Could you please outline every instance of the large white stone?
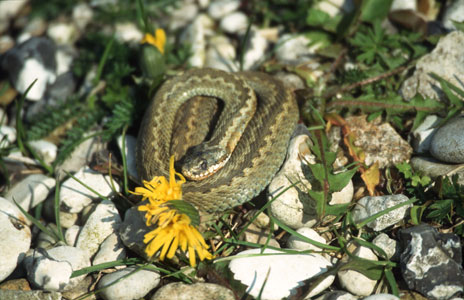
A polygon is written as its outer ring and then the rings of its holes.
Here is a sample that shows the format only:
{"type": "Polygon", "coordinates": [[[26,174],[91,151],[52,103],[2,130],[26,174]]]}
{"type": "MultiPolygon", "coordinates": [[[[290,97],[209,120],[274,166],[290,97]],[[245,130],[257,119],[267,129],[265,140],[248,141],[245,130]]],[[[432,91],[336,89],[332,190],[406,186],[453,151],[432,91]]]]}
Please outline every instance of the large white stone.
{"type": "Polygon", "coordinates": [[[92,19],[93,17],[93,12],[89,5],[87,3],[83,2],[74,6],[72,14],[73,19],[78,29],[83,30],[92,19]]]}
{"type": "Polygon", "coordinates": [[[47,30],[47,34],[55,43],[59,45],[68,44],[72,44],[76,39],[78,35],[77,29],[74,23],[66,22],[51,22],[47,30]]]}
{"type": "Polygon", "coordinates": [[[1,125],[0,128],[0,150],[1,148],[5,148],[7,147],[16,140],[16,129],[12,127],[3,125],[1,125]]]}
{"type": "Polygon", "coordinates": [[[0,282],[9,276],[14,270],[19,263],[21,263],[24,258],[25,254],[29,249],[31,241],[31,232],[28,226],[29,222],[16,206],[5,198],[0,197],[0,267],[0,282]]]}
{"type": "MultiPolygon", "coordinates": [[[[257,297],[265,282],[265,285],[261,295],[261,299],[266,300],[281,299],[295,294],[295,288],[299,287],[303,281],[326,272],[332,264],[323,257],[315,254],[282,254],[285,252],[267,249],[261,254],[262,249],[253,249],[243,251],[237,254],[236,258],[232,259],[229,265],[230,270],[234,273],[234,278],[240,281],[248,287],[247,292],[254,297],[257,297]]],[[[320,283],[307,297],[311,297],[318,294],[330,286],[334,280],[334,276],[329,276],[320,283]]]]}
{"type": "Polygon", "coordinates": [[[112,233],[104,240],[94,258],[92,262],[94,265],[124,259],[126,256],[126,252],[123,245],[121,241],[116,233],[112,233]]]}
{"type": "Polygon", "coordinates": [[[240,1],[236,0],[220,0],[216,1],[212,1],[208,8],[208,13],[212,18],[217,20],[223,18],[223,17],[239,8],[240,4],[240,1]]]}
{"type": "Polygon", "coordinates": [[[250,70],[255,69],[262,63],[263,63],[266,58],[265,54],[268,47],[268,43],[267,39],[263,36],[259,30],[252,28],[249,35],[249,40],[245,48],[245,52],[243,58],[243,70],[250,70]]]}
{"type": "Polygon", "coordinates": [[[117,232],[121,224],[121,219],[115,206],[111,201],[105,200],[99,204],[91,214],[80,232],[76,245],[76,247],[86,251],[89,257],[92,257],[97,251],[103,241],[110,235],[117,232]]]}
{"type": "Polygon", "coordinates": [[[56,79],[55,73],[49,70],[43,66],[40,62],[33,58],[28,58],[24,63],[24,65],[19,73],[16,83],[15,87],[20,93],[24,93],[31,84],[37,79],[35,83],[29,91],[27,95],[28,100],[36,101],[41,100],[46,90],[48,84],[54,83],[56,79]]]}
{"type": "Polygon", "coordinates": [[[213,68],[231,72],[234,71],[238,71],[238,65],[236,61],[236,52],[235,48],[227,37],[221,35],[219,36],[215,36],[210,39],[206,54],[206,58],[205,67],[213,68]]]}
{"type": "Polygon", "coordinates": [[[28,176],[13,186],[13,188],[9,190],[5,196],[5,198],[14,203],[13,199],[25,210],[27,211],[45,200],[49,194],[51,190],[55,187],[56,181],[55,179],[42,174],[33,174],[28,176]]]}
{"type": "MultiPolygon", "coordinates": [[[[62,204],[66,205],[71,213],[79,213],[94,200],[99,197],[73,178],[71,176],[62,184],[60,192],[60,199],[62,204]]],[[[103,196],[108,197],[114,192],[112,186],[110,177],[106,176],[94,171],[87,167],[84,167],[73,176],[78,179],[91,188],[103,196]]],[[[117,192],[120,188],[117,182],[112,181],[117,192]]]]}
{"type": "MultiPolygon", "coordinates": [[[[377,196],[373,197],[369,196],[364,197],[359,200],[352,212],[353,219],[357,224],[372,216],[382,211],[409,200],[405,195],[399,194],[397,195],[391,195],[377,196]]],[[[403,220],[407,214],[408,208],[412,207],[412,204],[408,204],[400,207],[383,215],[366,224],[375,231],[380,231],[403,220]]]]}
{"type": "Polygon", "coordinates": [[[205,63],[206,51],[206,37],[209,33],[213,25],[213,21],[205,14],[199,14],[193,21],[184,31],[181,36],[181,42],[190,44],[192,53],[189,59],[190,65],[194,67],[203,67],[205,63]]]}
{"type": "Polygon", "coordinates": [[[287,153],[287,158],[279,172],[278,172],[269,185],[268,192],[272,201],[270,208],[272,215],[288,226],[293,228],[312,227],[317,221],[317,213],[315,209],[315,203],[309,197],[305,197],[305,192],[311,188],[311,183],[306,179],[301,166],[314,162],[314,158],[311,154],[308,147],[309,136],[305,134],[301,134],[291,139],[287,153]],[[289,188],[292,184],[300,182],[293,187],[289,188]]]}
{"type": "Polygon", "coordinates": [[[39,156],[43,159],[45,163],[50,164],[56,159],[58,149],[56,145],[48,141],[44,140],[37,140],[29,142],[29,144],[39,156]]]}
{"type": "Polygon", "coordinates": [[[230,14],[229,14],[222,19],[219,26],[224,31],[231,34],[240,33],[244,33],[248,25],[248,17],[243,13],[238,11],[230,14]]]}
{"type": "Polygon", "coordinates": [[[137,270],[138,267],[132,266],[103,276],[97,285],[98,289],[102,289],[100,296],[107,300],[141,299],[142,298],[158,285],[160,281],[160,276],[157,272],[149,270],[137,270]],[[119,281],[116,284],[111,284],[117,280],[119,281]],[[120,278],[126,276],[124,279],[120,280],[120,278]]]}
{"type": "MultiPolygon", "coordinates": [[[[293,235],[291,235],[288,240],[287,243],[289,248],[299,250],[306,250],[321,251],[322,249],[310,243],[306,242],[298,237],[293,235]]],[[[310,239],[320,243],[325,244],[327,243],[325,239],[319,235],[316,231],[310,228],[306,227],[301,227],[303,228],[299,228],[296,232],[310,239]]]]}
{"type": "MultiPolygon", "coordinates": [[[[375,289],[377,282],[376,280],[373,280],[362,274],[354,270],[345,270],[337,272],[338,278],[341,286],[348,291],[353,294],[360,296],[367,296],[373,293],[375,289]]],[[[377,256],[373,253],[371,249],[362,246],[358,246],[353,253],[353,255],[370,260],[378,261],[377,256]]]]}
{"type": "Polygon", "coordinates": [[[209,299],[232,300],[236,299],[233,292],[228,288],[218,284],[200,282],[192,284],[187,284],[180,282],[175,282],[164,285],[156,291],[156,293],[149,299],[152,300],[202,300],[209,299]]]}
{"type": "Polygon", "coordinates": [[[122,42],[133,43],[138,43],[142,40],[143,36],[143,34],[137,27],[134,23],[128,22],[124,22],[126,23],[117,23],[115,26],[115,35],[118,40],[122,42]]]}
{"type": "Polygon", "coordinates": [[[33,257],[26,259],[26,268],[28,271],[28,276],[29,280],[42,289],[53,291],[60,291],[69,290],[76,286],[79,282],[83,280],[86,275],[70,278],[72,272],[90,266],[90,261],[86,252],[75,247],[65,246],[61,246],[46,250],[43,249],[34,251],[33,257]]]}

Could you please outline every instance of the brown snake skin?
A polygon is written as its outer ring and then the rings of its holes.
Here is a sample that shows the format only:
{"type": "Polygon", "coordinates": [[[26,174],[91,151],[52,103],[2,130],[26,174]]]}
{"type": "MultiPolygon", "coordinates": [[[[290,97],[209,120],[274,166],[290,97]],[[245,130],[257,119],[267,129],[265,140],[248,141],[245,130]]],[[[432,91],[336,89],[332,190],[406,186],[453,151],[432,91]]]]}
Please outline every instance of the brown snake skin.
{"type": "Polygon", "coordinates": [[[218,98],[225,103],[209,140],[221,142],[241,135],[226,165],[214,174],[200,181],[187,181],[183,186],[183,199],[195,205],[199,210],[209,213],[221,212],[250,200],[264,190],[280,167],[285,157],[289,139],[299,118],[298,109],[293,93],[284,87],[281,82],[264,73],[254,72],[229,73],[212,69],[192,69],[168,80],[160,87],[144,116],[139,133],[137,144],[137,168],[141,179],[151,180],[153,176],[168,175],[170,155],[175,154],[177,159],[185,153],[185,149],[198,143],[206,136],[204,132],[193,141],[197,129],[193,129],[194,134],[182,130],[190,130],[198,123],[204,128],[211,118],[210,114],[214,114],[215,101],[211,97],[218,98]],[[256,111],[246,126],[245,116],[249,110],[242,107],[253,105],[249,102],[253,95],[253,90],[257,97],[256,111]],[[197,96],[208,96],[189,100],[197,96]]]}

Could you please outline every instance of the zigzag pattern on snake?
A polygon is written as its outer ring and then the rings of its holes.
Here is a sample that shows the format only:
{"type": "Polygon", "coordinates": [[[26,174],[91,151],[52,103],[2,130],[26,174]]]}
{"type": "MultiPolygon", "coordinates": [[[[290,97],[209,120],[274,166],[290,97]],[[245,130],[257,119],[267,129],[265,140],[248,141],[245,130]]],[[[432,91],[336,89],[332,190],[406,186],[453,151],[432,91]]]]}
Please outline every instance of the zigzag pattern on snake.
{"type": "Polygon", "coordinates": [[[185,154],[186,149],[199,143],[207,136],[218,143],[226,142],[227,148],[233,143],[227,143],[232,139],[237,140],[235,147],[224,166],[211,176],[199,181],[187,181],[183,186],[183,199],[195,205],[199,210],[209,213],[221,212],[250,200],[264,190],[280,167],[285,157],[289,139],[299,118],[298,109],[293,93],[284,87],[280,81],[264,73],[252,72],[229,73],[212,69],[192,69],[170,79],[161,86],[148,108],[142,121],[137,143],[137,167],[140,177],[145,180],[150,180],[155,176],[168,175],[170,155],[174,154],[177,160],[185,154]],[[214,98],[224,102],[223,108],[211,133],[199,130],[208,126],[216,104],[214,98]],[[257,103],[252,104],[253,93],[257,96],[257,103]],[[254,112],[247,124],[247,114],[254,112]]]}

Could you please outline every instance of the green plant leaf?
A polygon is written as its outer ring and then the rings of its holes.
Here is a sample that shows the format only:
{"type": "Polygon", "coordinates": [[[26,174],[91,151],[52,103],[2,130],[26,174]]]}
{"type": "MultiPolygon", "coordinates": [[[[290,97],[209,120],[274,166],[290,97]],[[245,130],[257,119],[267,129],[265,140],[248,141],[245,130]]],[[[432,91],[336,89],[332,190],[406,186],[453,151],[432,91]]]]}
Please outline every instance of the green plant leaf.
{"type": "Polygon", "coordinates": [[[336,192],[340,191],[347,186],[351,179],[357,171],[358,170],[358,166],[355,167],[351,169],[340,173],[334,174],[329,174],[328,176],[328,180],[331,192],[336,192]]]}
{"type": "Polygon", "coordinates": [[[190,219],[192,223],[192,225],[197,226],[200,224],[200,218],[198,210],[191,204],[190,203],[183,200],[171,200],[166,202],[169,208],[176,209],[180,214],[184,214],[187,215],[190,219]]]}
{"type": "Polygon", "coordinates": [[[382,20],[387,17],[393,0],[363,0],[361,6],[361,21],[372,22],[382,20]]]}

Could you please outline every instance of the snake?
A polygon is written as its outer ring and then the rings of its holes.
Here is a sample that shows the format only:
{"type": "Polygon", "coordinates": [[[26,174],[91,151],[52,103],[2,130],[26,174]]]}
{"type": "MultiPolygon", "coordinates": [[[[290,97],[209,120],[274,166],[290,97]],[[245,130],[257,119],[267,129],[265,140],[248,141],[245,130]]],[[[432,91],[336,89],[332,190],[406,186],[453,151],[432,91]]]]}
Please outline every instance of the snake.
{"type": "Polygon", "coordinates": [[[143,117],[137,138],[136,153],[137,172],[141,179],[149,181],[155,176],[169,176],[169,161],[172,154],[176,157],[176,170],[179,165],[187,180],[182,186],[182,200],[189,202],[202,212],[209,213],[219,213],[240,205],[251,200],[263,191],[281,167],[285,158],[289,141],[299,117],[298,107],[293,92],[286,88],[281,81],[265,73],[254,71],[245,71],[232,73],[214,69],[200,68],[187,70],[165,81],[156,92],[143,117]]]}

